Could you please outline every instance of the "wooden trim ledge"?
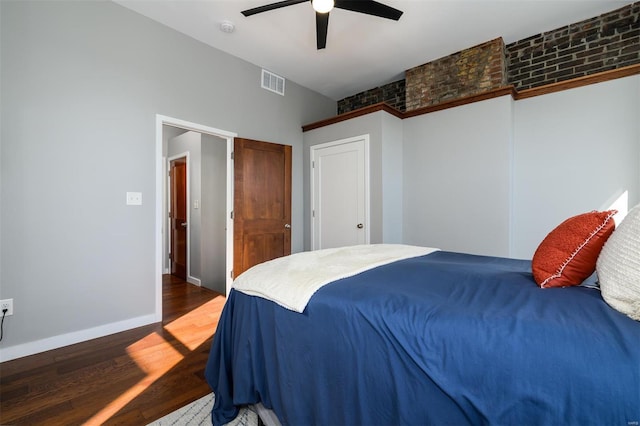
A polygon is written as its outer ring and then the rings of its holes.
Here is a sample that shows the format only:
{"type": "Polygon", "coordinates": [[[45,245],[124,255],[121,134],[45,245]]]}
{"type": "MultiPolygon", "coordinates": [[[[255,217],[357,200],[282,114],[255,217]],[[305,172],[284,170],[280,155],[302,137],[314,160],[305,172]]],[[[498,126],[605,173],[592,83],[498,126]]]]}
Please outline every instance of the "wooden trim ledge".
{"type": "Polygon", "coordinates": [[[428,106],[405,112],[403,118],[409,118],[433,112],[451,108],[494,98],[510,95],[514,98],[517,93],[513,85],[499,88],[449,101],[447,101],[434,105],[428,106]]]}
{"type": "Polygon", "coordinates": [[[524,90],[518,92],[514,99],[518,100],[552,93],[598,83],[604,82],[637,74],[640,74],[640,63],[616,69],[576,78],[569,80],[524,90]]]}
{"type": "Polygon", "coordinates": [[[303,132],[309,131],[318,128],[344,121],[364,115],[379,111],[385,111],[401,119],[404,119],[404,114],[400,111],[383,102],[381,102],[342,114],[338,115],[334,117],[302,126],[303,132]]]}
{"type": "Polygon", "coordinates": [[[524,90],[518,92],[512,85],[498,88],[485,92],[445,102],[435,105],[423,107],[412,111],[402,112],[384,103],[379,103],[338,115],[334,117],[302,126],[303,132],[312,130],[375,112],[384,111],[401,119],[409,118],[433,112],[503,96],[511,95],[514,100],[519,100],[589,85],[640,74],[640,63],[595,74],[524,90]]]}

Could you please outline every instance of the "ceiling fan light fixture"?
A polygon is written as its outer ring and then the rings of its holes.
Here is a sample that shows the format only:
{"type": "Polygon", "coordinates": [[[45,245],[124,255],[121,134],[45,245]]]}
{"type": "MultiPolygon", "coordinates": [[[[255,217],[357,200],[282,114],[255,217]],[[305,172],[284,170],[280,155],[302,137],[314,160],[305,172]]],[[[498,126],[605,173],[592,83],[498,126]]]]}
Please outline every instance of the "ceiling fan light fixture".
{"type": "Polygon", "coordinates": [[[312,0],[312,6],[315,11],[319,13],[327,13],[331,11],[333,9],[334,5],[334,0],[312,0]]]}
{"type": "MultiPolygon", "coordinates": [[[[316,45],[318,50],[326,48],[329,17],[329,12],[334,8],[343,9],[368,15],[376,16],[397,21],[402,16],[403,12],[399,10],[374,0],[310,0],[315,14],[316,32],[316,45]]],[[[309,0],[282,0],[269,4],[242,11],[241,12],[245,17],[286,7],[308,2],[309,0]]]]}

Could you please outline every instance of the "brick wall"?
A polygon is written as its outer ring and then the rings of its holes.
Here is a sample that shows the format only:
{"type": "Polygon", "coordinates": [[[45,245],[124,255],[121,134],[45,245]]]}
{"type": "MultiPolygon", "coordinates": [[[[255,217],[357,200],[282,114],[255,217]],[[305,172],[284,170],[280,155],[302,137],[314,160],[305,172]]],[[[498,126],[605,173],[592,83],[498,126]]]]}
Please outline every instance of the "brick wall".
{"type": "Polygon", "coordinates": [[[434,105],[446,101],[480,93],[506,85],[506,76],[505,47],[501,37],[414,68],[407,70],[405,74],[406,84],[406,110],[410,111],[422,107],[434,105]]]}
{"type": "Polygon", "coordinates": [[[527,38],[504,46],[502,39],[496,39],[406,71],[405,79],[390,84],[394,88],[385,95],[383,86],[338,101],[338,115],[346,112],[383,101],[403,112],[478,93],[502,86],[513,85],[519,90],[550,84],[600,72],[640,63],[640,1],[597,17],[527,38]],[[498,54],[502,55],[501,63],[498,54]]]}
{"type": "Polygon", "coordinates": [[[338,101],[338,114],[340,114],[371,105],[384,102],[400,111],[405,111],[405,80],[403,79],[376,88],[365,91],[338,101]]]}
{"type": "Polygon", "coordinates": [[[518,89],[525,89],[575,78],[638,63],[640,63],[640,1],[630,5],[594,18],[530,37],[510,44],[506,46],[508,69],[508,81],[518,89]]]}

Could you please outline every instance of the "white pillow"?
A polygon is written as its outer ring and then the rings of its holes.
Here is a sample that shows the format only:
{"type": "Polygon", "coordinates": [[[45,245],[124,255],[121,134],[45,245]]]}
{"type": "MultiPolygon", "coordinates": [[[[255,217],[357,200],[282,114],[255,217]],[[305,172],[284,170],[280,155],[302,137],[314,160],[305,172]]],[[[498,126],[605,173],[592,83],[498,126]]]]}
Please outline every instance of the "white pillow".
{"type": "Polygon", "coordinates": [[[636,320],[640,321],[640,204],[631,210],[606,242],[598,258],[596,266],[603,298],[610,306],[636,320]]]}

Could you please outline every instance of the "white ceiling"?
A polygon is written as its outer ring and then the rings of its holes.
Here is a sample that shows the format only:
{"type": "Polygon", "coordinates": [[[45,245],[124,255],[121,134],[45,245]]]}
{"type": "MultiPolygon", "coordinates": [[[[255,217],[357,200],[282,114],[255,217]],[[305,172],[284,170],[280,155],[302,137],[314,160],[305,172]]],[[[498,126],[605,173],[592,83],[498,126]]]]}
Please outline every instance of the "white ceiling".
{"type": "Polygon", "coordinates": [[[413,67],[501,36],[507,44],[540,33],[585,20],[630,4],[634,0],[379,0],[404,12],[399,22],[334,8],[330,15],[326,50],[315,50],[315,15],[310,3],[303,3],[247,17],[240,14],[242,10],[276,2],[274,0],[114,0],[119,4],[214,47],[275,73],[336,100],[403,78],[404,71],[413,67]],[[226,20],[233,22],[236,30],[231,34],[220,31],[220,23],[226,20]]]}

